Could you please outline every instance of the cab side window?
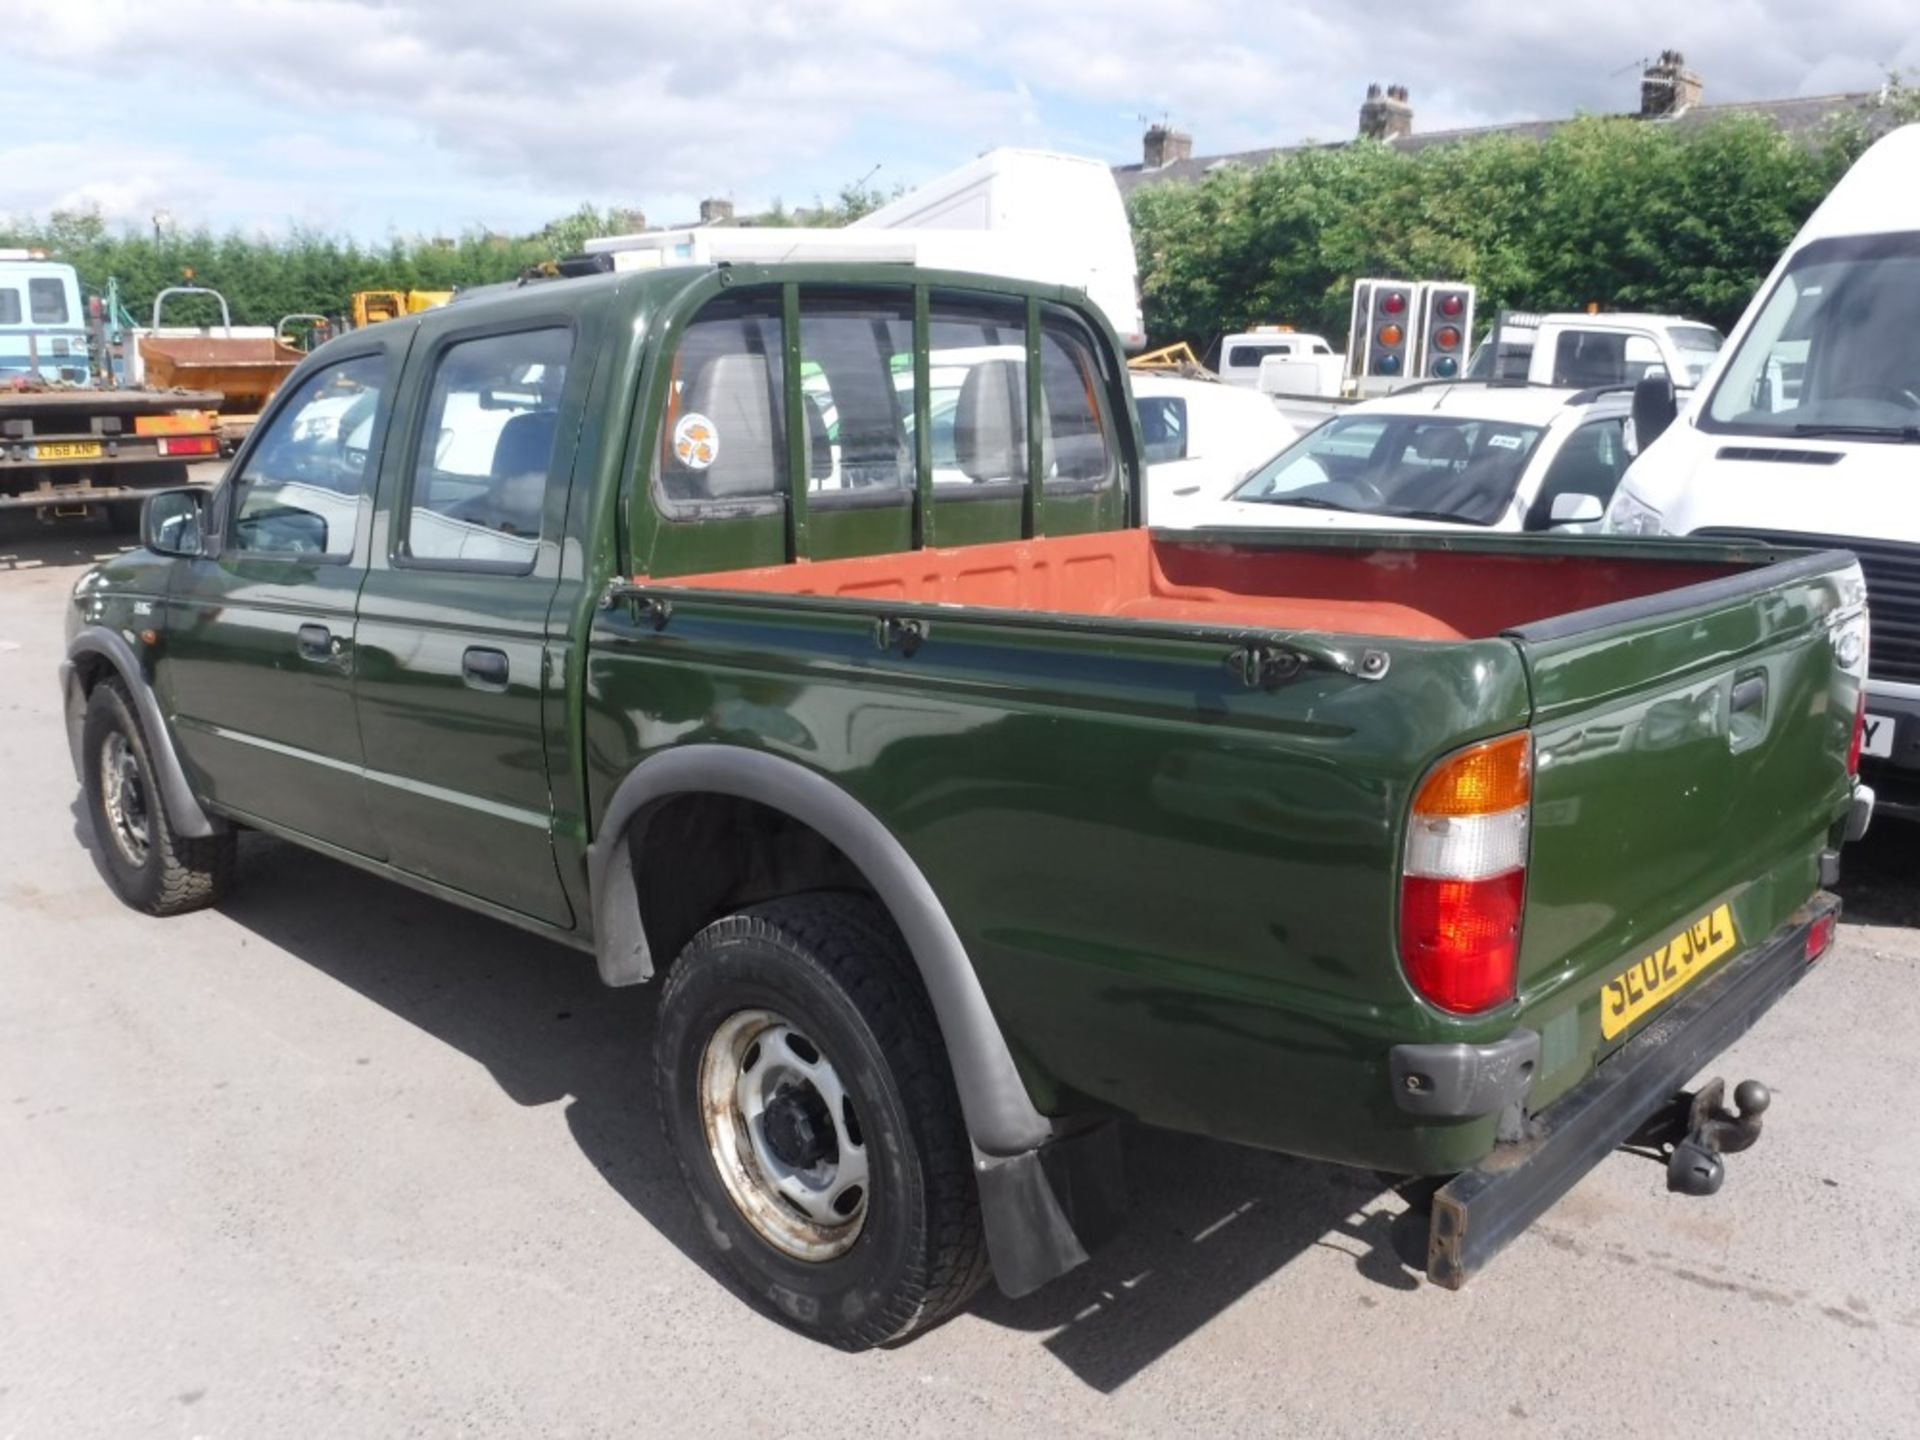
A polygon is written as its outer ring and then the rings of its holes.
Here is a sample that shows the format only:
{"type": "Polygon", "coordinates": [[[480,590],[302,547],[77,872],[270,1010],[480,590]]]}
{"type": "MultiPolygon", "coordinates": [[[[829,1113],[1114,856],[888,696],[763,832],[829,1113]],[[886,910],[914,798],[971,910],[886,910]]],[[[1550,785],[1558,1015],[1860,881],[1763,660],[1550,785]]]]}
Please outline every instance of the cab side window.
{"type": "Polygon", "coordinates": [[[559,415],[572,345],[572,331],[558,326],[460,341],[446,347],[437,360],[417,445],[401,557],[447,567],[525,572],[531,570],[542,533],[550,475],[559,433],[559,415]]]}
{"type": "Polygon", "coordinates": [[[1103,485],[1113,473],[1113,454],[1103,403],[1105,390],[1094,351],[1080,328],[1063,317],[1048,315],[1043,320],[1040,355],[1043,473],[1047,488],[1084,489],[1103,485]]]}
{"type": "MultiPolygon", "coordinates": [[[[657,464],[659,486],[669,503],[760,502],[786,494],[787,446],[784,407],[784,335],[778,294],[760,294],[724,298],[706,306],[688,327],[674,357],[657,464]]],[[[824,453],[832,441],[831,422],[822,407],[831,403],[821,384],[814,387],[809,425],[824,453]]]]}
{"type": "Polygon", "coordinates": [[[1136,406],[1145,445],[1145,459],[1150,465],[1188,459],[1187,402],[1182,397],[1136,397],[1136,406]]]}
{"type": "Polygon", "coordinates": [[[369,456],[381,411],[388,364],[384,353],[350,358],[313,373],[277,412],[232,484],[230,547],[241,552],[343,560],[352,555],[370,477],[369,456]]]}
{"type": "Polygon", "coordinates": [[[11,288],[0,288],[0,325],[17,325],[22,323],[22,310],[19,291],[11,288]]]}
{"type": "Polygon", "coordinates": [[[1549,466],[1525,519],[1525,529],[1538,530],[1549,528],[1555,523],[1552,513],[1555,500],[1563,495],[1592,496],[1603,513],[1631,460],[1625,441],[1625,418],[1612,418],[1587,423],[1573,432],[1549,466]]]}

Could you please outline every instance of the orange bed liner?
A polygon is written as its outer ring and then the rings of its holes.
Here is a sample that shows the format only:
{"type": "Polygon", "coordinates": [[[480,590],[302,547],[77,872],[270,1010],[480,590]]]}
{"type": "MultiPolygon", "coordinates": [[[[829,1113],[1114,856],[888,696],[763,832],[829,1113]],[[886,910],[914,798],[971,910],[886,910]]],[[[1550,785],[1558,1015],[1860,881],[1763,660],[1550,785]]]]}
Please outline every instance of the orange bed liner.
{"type": "Polygon", "coordinates": [[[1142,530],[1125,530],[670,577],[641,583],[741,592],[829,596],[1414,639],[1453,640],[1489,637],[1517,624],[1672,589],[1733,573],[1733,565],[1547,553],[1492,554],[1446,550],[1275,548],[1195,542],[1142,530]]]}

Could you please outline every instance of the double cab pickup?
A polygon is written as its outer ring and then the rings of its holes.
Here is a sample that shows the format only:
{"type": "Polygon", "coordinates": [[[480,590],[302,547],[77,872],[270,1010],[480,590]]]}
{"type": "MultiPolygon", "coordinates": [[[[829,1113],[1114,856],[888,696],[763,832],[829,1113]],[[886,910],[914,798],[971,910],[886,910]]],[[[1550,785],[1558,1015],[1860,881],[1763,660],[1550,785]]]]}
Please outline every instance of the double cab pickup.
{"type": "MultiPolygon", "coordinates": [[[[1674,1097],[1829,947],[1839,849],[1872,810],[1857,777],[1867,610],[1853,557],[1682,540],[1148,529],[1141,438],[1116,337],[1079,292],[905,267],[733,265],[532,280],[339,337],[301,364],[214,491],[169,491],[148,501],[139,547],[86,573],[73,594],[64,684],[74,753],[104,868],[127,904],[163,916],[217,903],[233,877],[237,832],[261,831],[590,952],[608,985],[662,982],[653,1076],[666,1132],[707,1235],[754,1302],[808,1334],[849,1349],[896,1340],[961,1306],[989,1275],[1017,1295],[1078,1264],[1122,1210],[1117,1118],[1407,1177],[1435,1177],[1428,1274],[1457,1287],[1626,1137],[1671,1117],[1676,1188],[1713,1189],[1723,1152],[1751,1142],[1766,1091],[1674,1097]]],[[[1437,472],[1476,460],[1409,449],[1368,463],[1437,472]]]]}

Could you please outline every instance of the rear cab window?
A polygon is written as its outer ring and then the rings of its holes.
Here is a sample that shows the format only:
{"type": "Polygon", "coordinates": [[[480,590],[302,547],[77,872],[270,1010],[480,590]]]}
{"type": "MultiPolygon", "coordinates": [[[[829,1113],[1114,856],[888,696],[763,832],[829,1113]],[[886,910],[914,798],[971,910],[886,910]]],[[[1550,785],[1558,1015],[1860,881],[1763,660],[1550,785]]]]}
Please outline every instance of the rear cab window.
{"type": "Polygon", "coordinates": [[[23,313],[20,292],[16,289],[9,287],[0,287],[0,325],[18,325],[22,323],[23,313]]]}

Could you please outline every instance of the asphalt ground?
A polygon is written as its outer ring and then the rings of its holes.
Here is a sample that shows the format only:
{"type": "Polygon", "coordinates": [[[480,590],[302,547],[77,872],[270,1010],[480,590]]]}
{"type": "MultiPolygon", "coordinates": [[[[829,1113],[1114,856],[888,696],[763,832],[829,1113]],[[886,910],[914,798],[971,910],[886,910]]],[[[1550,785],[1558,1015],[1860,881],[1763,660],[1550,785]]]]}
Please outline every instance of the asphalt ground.
{"type": "Polygon", "coordinates": [[[1401,1197],[1371,1176],[1140,1128],[1125,1135],[1134,1206],[1123,1234],[1081,1271],[1018,1303],[989,1291],[949,1324],[895,1349],[851,1357],[819,1348],[749,1310],[709,1263],[658,1131],[646,1078],[654,995],[601,990],[589,959],[277,842],[247,836],[237,890],[218,910],[157,922],[119,906],[97,873],[64,742],[54,675],[70,584],[116,537],[0,521],[0,1436],[713,1435],[1607,1435],[1920,1434],[1920,1151],[1907,1080],[1920,1052],[1920,828],[1883,823],[1849,858],[1847,924],[1821,967],[1713,1069],[1774,1086],[1765,1135],[1711,1200],[1668,1195],[1659,1163],[1616,1153],[1460,1294],[1432,1288],[1400,1258],[1418,1231],[1401,1197]]]}

